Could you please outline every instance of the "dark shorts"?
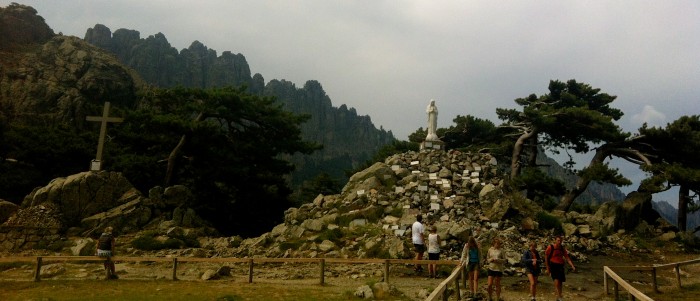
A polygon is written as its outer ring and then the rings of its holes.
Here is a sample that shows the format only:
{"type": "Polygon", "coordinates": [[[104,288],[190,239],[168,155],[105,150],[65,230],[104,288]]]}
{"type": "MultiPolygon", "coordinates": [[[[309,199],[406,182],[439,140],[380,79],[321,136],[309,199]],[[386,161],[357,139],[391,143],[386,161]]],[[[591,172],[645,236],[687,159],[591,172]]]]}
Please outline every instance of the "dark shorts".
{"type": "Polygon", "coordinates": [[[424,253],[426,249],[424,244],[414,244],[414,246],[415,252],[420,253],[424,253]]]}
{"type": "Polygon", "coordinates": [[[488,269],[487,274],[490,277],[502,277],[503,273],[502,271],[496,271],[488,269]]]}
{"type": "Polygon", "coordinates": [[[471,272],[473,271],[477,271],[479,266],[478,262],[469,262],[467,265],[467,271],[471,272]]]}
{"type": "Polygon", "coordinates": [[[550,271],[552,280],[560,280],[561,282],[565,282],[566,280],[564,266],[564,264],[549,263],[550,271]]]}
{"type": "Polygon", "coordinates": [[[536,268],[534,269],[526,267],[526,274],[531,274],[536,277],[538,277],[540,275],[541,271],[539,268],[536,268]]]}
{"type": "Polygon", "coordinates": [[[440,254],[441,253],[428,253],[428,259],[431,260],[439,260],[440,254]]]}

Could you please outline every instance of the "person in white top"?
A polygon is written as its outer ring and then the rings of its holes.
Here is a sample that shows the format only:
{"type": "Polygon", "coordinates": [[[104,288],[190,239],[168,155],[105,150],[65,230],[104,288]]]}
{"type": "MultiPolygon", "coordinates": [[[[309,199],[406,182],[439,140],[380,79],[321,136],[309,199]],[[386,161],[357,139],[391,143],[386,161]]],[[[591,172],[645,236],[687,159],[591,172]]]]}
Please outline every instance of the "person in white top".
{"type": "Polygon", "coordinates": [[[504,266],[506,261],[505,256],[501,249],[501,242],[499,238],[494,238],[492,246],[488,251],[487,256],[487,260],[488,264],[487,273],[488,276],[487,283],[488,300],[491,301],[491,298],[493,290],[493,286],[495,286],[496,300],[500,301],[501,285],[500,281],[503,274],[504,266]]]}
{"type": "MultiPolygon", "coordinates": [[[[414,260],[423,260],[423,253],[425,252],[424,231],[424,226],[422,223],[422,215],[418,214],[416,217],[416,222],[413,223],[412,228],[412,242],[413,242],[416,254],[414,260]]],[[[414,271],[418,272],[422,272],[422,268],[420,264],[416,264],[414,271]]]]}
{"type": "MultiPolygon", "coordinates": [[[[434,225],[430,227],[430,232],[428,236],[428,260],[439,260],[440,252],[440,245],[441,241],[440,237],[437,233],[437,227],[434,225]]],[[[436,264],[428,264],[429,272],[429,278],[437,278],[436,271],[436,264]]]]}

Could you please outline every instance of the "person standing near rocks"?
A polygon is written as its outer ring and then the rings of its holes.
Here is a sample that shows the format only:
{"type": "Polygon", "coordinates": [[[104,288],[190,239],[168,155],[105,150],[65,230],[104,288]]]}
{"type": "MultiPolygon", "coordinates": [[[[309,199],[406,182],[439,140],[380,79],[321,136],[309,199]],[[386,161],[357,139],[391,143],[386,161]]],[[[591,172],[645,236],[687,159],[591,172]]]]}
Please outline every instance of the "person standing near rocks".
{"type": "Polygon", "coordinates": [[[565,263],[568,262],[574,272],[576,269],[566,250],[562,244],[563,239],[562,236],[556,236],[554,244],[548,246],[545,252],[547,273],[551,275],[555,285],[555,290],[557,297],[557,301],[563,301],[562,292],[562,284],[566,281],[565,270],[565,263]]]}
{"type": "Polygon", "coordinates": [[[542,258],[537,251],[537,242],[533,239],[528,244],[529,248],[523,254],[522,259],[530,285],[530,291],[531,301],[536,301],[536,292],[538,281],[538,277],[541,271],[542,258]]]}
{"type": "Polygon", "coordinates": [[[96,255],[100,257],[105,257],[106,259],[104,263],[104,266],[107,271],[107,279],[118,279],[115,270],[115,265],[111,258],[114,254],[115,240],[112,234],[113,230],[112,226],[107,226],[104,230],[99,239],[96,246],[96,255]]]}
{"type": "Polygon", "coordinates": [[[466,265],[467,276],[468,280],[469,290],[469,297],[476,297],[477,293],[478,285],[478,277],[480,269],[481,257],[480,249],[478,245],[474,236],[470,236],[468,240],[465,244],[462,252],[460,261],[460,265],[466,265]]]}
{"type": "MultiPolygon", "coordinates": [[[[439,260],[440,254],[440,245],[441,241],[440,237],[437,233],[437,228],[434,224],[430,228],[430,232],[428,236],[428,260],[439,260]]],[[[428,264],[429,272],[429,278],[437,278],[436,269],[437,264],[428,264]]]]}
{"type": "MultiPolygon", "coordinates": [[[[414,260],[423,260],[423,254],[426,250],[425,246],[424,233],[424,226],[422,223],[422,215],[420,214],[416,215],[416,220],[412,225],[412,240],[416,254],[414,260]]],[[[416,264],[415,269],[413,269],[417,272],[421,272],[423,270],[420,264],[416,264]]]]}
{"type": "Polygon", "coordinates": [[[492,301],[492,294],[495,285],[496,299],[494,300],[500,301],[501,285],[500,281],[503,274],[505,262],[506,262],[505,255],[501,249],[501,242],[499,238],[494,238],[492,246],[488,251],[487,256],[487,261],[488,265],[487,272],[488,277],[487,284],[488,300],[492,301]]]}

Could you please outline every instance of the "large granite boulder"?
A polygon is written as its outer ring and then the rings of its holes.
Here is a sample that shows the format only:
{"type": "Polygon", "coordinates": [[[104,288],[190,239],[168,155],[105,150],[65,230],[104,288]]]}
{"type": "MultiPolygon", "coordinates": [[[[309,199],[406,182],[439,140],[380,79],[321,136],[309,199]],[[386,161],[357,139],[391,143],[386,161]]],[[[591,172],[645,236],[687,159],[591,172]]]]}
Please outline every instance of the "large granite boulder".
{"type": "Polygon", "coordinates": [[[3,223],[9,219],[19,208],[19,206],[11,202],[10,202],[0,199],[0,224],[3,223]]]}
{"type": "Polygon", "coordinates": [[[42,17],[38,15],[36,10],[32,7],[16,3],[12,3],[5,8],[0,7],[0,38],[0,49],[6,49],[21,45],[40,43],[45,42],[54,35],[53,30],[47,25],[42,17]]]}
{"type": "Polygon", "coordinates": [[[130,202],[142,196],[121,173],[102,171],[99,172],[85,172],[53,180],[46,186],[36,189],[25,198],[22,204],[23,209],[47,203],[54,204],[57,210],[61,212],[60,220],[68,227],[80,225],[83,219],[130,202]]]}

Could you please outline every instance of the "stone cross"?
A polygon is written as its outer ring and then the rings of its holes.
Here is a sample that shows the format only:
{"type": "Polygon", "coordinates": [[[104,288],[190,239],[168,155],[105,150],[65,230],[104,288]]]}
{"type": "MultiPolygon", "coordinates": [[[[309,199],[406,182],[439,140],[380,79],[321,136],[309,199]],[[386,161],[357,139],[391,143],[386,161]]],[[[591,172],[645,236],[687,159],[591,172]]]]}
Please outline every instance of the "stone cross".
{"type": "Polygon", "coordinates": [[[86,121],[101,122],[100,132],[99,136],[97,152],[95,161],[93,159],[90,169],[92,171],[97,171],[101,170],[101,164],[104,142],[106,134],[106,127],[108,122],[118,123],[123,122],[123,118],[109,117],[110,102],[105,102],[102,116],[87,116],[86,121]]]}

